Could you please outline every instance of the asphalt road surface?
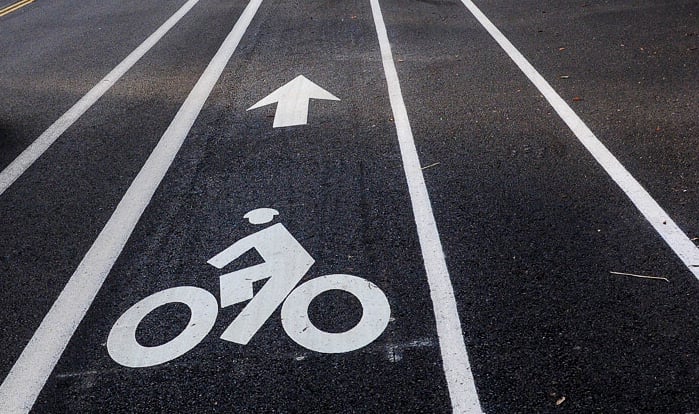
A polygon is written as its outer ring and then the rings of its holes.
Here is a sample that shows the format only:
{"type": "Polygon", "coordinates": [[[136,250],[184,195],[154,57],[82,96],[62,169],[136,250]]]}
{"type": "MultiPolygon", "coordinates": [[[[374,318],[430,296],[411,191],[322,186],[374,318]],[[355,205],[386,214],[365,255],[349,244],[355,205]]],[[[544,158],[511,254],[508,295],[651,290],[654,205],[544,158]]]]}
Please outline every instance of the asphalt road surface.
{"type": "Polygon", "coordinates": [[[0,413],[249,413],[699,413],[699,4],[696,0],[478,1],[463,0],[231,1],[226,0],[110,1],[27,0],[0,5],[0,413]]]}

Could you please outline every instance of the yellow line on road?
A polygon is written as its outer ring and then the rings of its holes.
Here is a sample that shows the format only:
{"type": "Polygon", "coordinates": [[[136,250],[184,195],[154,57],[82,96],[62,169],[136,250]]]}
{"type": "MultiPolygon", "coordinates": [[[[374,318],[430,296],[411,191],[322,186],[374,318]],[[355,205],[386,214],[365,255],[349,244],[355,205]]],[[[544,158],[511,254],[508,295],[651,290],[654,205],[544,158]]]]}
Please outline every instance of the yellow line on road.
{"type": "Polygon", "coordinates": [[[0,17],[4,16],[17,10],[29,4],[34,2],[36,0],[22,0],[18,2],[6,7],[2,9],[0,9],[0,17]]]}

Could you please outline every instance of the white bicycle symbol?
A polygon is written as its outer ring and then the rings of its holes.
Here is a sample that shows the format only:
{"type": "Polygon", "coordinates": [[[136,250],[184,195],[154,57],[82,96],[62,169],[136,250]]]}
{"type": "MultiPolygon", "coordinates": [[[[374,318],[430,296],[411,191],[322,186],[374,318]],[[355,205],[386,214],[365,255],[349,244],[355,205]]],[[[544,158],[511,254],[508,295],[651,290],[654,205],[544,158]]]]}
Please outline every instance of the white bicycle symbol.
{"type": "MultiPolygon", "coordinates": [[[[295,288],[315,261],[310,255],[280,222],[239,240],[207,262],[220,270],[254,247],[264,260],[261,264],[241,269],[219,277],[221,308],[251,300],[221,335],[221,339],[243,345],[247,344],[280,305],[282,326],[291,339],[307,349],[323,353],[341,353],[353,351],[365,346],[377,339],[386,328],[390,317],[390,306],[384,293],[374,284],[357,276],[342,274],[325,275],[306,282],[295,288]],[[362,316],[358,324],[346,332],[332,333],[323,331],[314,326],[308,316],[309,305],[316,296],[331,290],[347,291],[358,299],[362,307],[362,316]],[[253,294],[253,282],[269,279],[257,294],[253,294]]],[[[107,342],[108,353],[115,362],[128,367],[148,367],[168,362],[186,353],[202,341],[212,329],[218,314],[218,303],[214,295],[199,287],[181,286],[164,290],[147,297],[131,307],[116,321],[109,334],[107,342]],[[136,331],[142,320],[155,309],[170,303],[183,303],[191,309],[190,321],[181,333],[167,343],[153,347],[140,345],[136,338],[136,331]]],[[[267,224],[279,214],[276,210],[264,208],[250,211],[244,216],[253,224],[267,224]]]]}

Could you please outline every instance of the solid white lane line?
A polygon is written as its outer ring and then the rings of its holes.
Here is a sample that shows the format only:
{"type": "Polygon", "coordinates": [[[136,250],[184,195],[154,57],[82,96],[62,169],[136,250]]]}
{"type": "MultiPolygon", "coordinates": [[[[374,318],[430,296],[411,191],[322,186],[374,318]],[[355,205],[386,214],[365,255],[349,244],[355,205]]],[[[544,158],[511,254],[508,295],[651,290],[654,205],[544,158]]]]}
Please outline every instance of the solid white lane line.
{"type": "Polygon", "coordinates": [[[372,11],[379,40],[383,64],[403,162],[427,277],[434,309],[441,354],[453,410],[454,413],[482,413],[478,399],[463,336],[462,329],[455,298],[438,231],[416,148],[395,65],[382,14],[378,0],[371,0],[372,11]]]}
{"type": "Polygon", "coordinates": [[[583,121],[528,61],[484,14],[469,0],[461,1],[536,87],[548,101],[571,130],[607,173],[617,184],[660,235],[695,277],[699,280],[699,249],[643,187],[625,168],[594,134],[583,121]]]}
{"type": "Polygon", "coordinates": [[[157,43],[164,37],[166,33],[180,21],[200,0],[189,0],[159,28],[131,53],[76,103],[56,121],[0,173],[0,196],[4,193],[45,151],[74,123],[157,43]]]}
{"type": "Polygon", "coordinates": [[[175,157],[207,99],[261,4],[263,0],[251,0],[234,27],[200,78],[148,159],[120,202],[104,228],[85,256],[0,387],[0,413],[6,414],[25,413],[29,411],[68,343],[90,306],[175,157]]]}

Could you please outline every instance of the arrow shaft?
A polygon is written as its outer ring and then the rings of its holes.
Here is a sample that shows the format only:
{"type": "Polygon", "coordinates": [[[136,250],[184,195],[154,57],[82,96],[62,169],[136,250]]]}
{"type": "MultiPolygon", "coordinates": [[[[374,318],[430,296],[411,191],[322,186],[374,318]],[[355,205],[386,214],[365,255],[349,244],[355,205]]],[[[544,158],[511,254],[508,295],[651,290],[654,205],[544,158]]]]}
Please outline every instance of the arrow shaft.
{"type": "Polygon", "coordinates": [[[275,114],[273,127],[275,128],[302,125],[307,124],[308,114],[309,99],[299,96],[290,96],[286,99],[283,99],[278,102],[275,114]]]}

